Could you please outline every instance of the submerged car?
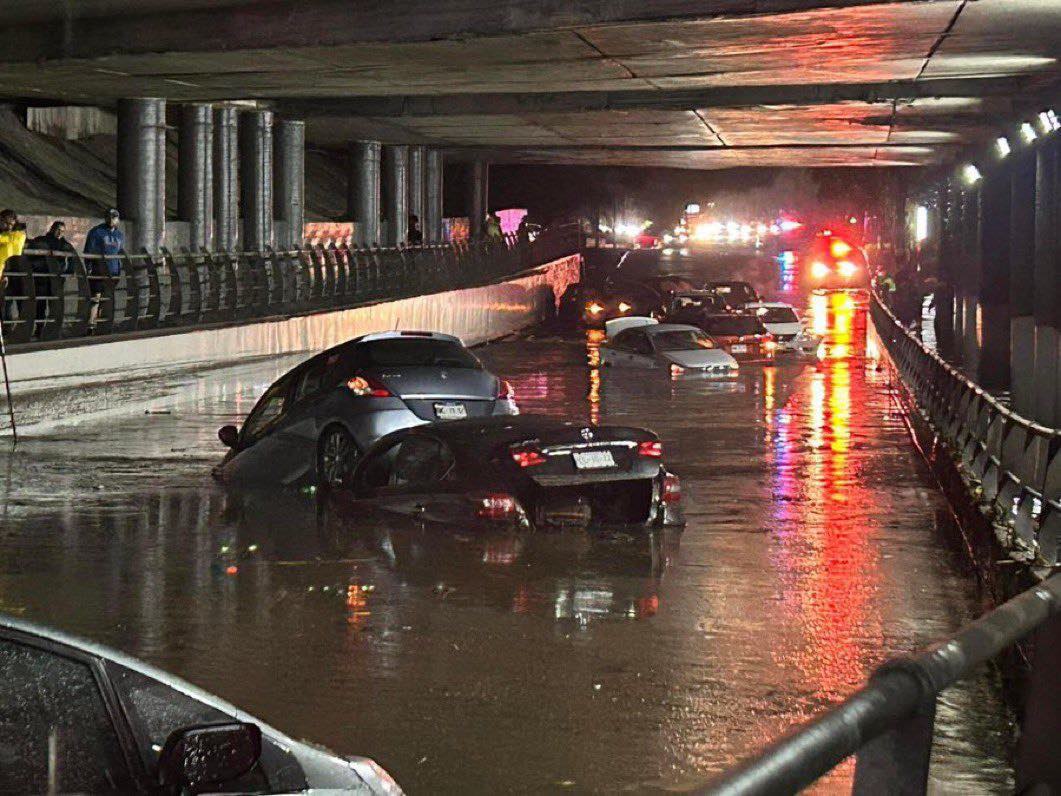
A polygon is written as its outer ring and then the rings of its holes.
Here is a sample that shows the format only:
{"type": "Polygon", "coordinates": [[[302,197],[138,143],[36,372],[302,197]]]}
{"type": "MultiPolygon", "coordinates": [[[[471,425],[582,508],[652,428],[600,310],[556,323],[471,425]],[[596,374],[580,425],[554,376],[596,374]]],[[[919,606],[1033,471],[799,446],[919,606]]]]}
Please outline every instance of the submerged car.
{"type": "Polygon", "coordinates": [[[739,366],[733,356],[718,347],[706,333],[696,326],[680,324],[661,324],[652,318],[639,317],[612,320],[606,325],[607,339],[599,346],[601,365],[635,367],[665,367],[676,373],[690,371],[723,376],[735,375],[739,366]]]}
{"type": "Polygon", "coordinates": [[[740,362],[757,362],[772,363],[778,345],[756,315],[747,313],[727,313],[725,314],[705,314],[698,319],[697,325],[711,337],[719,347],[731,355],[740,362]]]}
{"type": "Polygon", "coordinates": [[[327,498],[329,522],[364,524],[373,517],[388,518],[403,517],[414,523],[438,523],[466,530],[528,529],[555,526],[653,526],[682,524],[680,480],[663,467],[661,443],[656,435],[644,429],[613,426],[591,426],[539,416],[521,416],[433,424],[399,431],[376,442],[327,498]]]}
{"type": "Polygon", "coordinates": [[[721,297],[729,308],[733,310],[740,310],[745,304],[760,301],[761,297],[752,285],[745,281],[717,281],[706,284],[705,289],[713,291],[721,297]]]}
{"type": "Polygon", "coordinates": [[[266,390],[239,430],[229,425],[219,430],[219,437],[231,450],[214,472],[217,478],[233,484],[336,485],[350,463],[380,437],[400,429],[424,423],[519,413],[510,384],[490,373],[457,337],[431,332],[396,331],[366,335],[329,349],[294,368],[266,390]]]}
{"type": "Polygon", "coordinates": [[[233,792],[251,794],[311,792],[401,794],[401,789],[383,769],[366,757],[345,758],[286,736],[237,708],[169,674],[119,652],[18,618],[0,614],[0,793],[178,793],[233,792]]]}
{"type": "Polygon", "coordinates": [[[729,307],[721,296],[713,290],[691,290],[675,292],[671,297],[670,305],[666,314],[666,321],[672,323],[695,324],[696,320],[705,314],[721,314],[729,311],[729,307]]]}
{"type": "Polygon", "coordinates": [[[579,284],[569,287],[560,300],[559,319],[570,324],[580,324],[590,328],[601,328],[610,319],[639,315],[662,315],[666,310],[667,300],[661,293],[651,287],[636,281],[621,279],[613,279],[598,285],[579,284]]]}
{"type": "Polygon", "coordinates": [[[821,341],[819,337],[808,332],[792,305],[779,302],[754,302],[745,305],[745,311],[756,316],[776,342],[779,352],[792,352],[809,355],[816,352],[821,341]]]}

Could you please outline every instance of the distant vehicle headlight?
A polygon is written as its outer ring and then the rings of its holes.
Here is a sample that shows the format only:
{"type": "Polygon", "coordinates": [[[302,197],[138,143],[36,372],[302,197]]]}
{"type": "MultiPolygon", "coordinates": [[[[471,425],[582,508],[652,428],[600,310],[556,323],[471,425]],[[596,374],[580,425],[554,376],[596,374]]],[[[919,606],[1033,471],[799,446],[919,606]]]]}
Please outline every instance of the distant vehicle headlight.
{"type": "Polygon", "coordinates": [[[599,315],[604,309],[604,307],[598,303],[592,302],[586,305],[586,309],[593,315],[599,315]]]}
{"type": "Polygon", "coordinates": [[[818,261],[811,264],[811,276],[815,279],[820,280],[826,278],[830,273],[830,269],[825,263],[818,261]]]}
{"type": "Polygon", "coordinates": [[[845,278],[849,278],[855,275],[858,269],[854,263],[848,260],[842,260],[837,263],[837,269],[840,275],[845,278]]]}
{"type": "Polygon", "coordinates": [[[625,313],[631,310],[632,306],[625,301],[621,301],[618,305],[619,312],[625,313]]]}

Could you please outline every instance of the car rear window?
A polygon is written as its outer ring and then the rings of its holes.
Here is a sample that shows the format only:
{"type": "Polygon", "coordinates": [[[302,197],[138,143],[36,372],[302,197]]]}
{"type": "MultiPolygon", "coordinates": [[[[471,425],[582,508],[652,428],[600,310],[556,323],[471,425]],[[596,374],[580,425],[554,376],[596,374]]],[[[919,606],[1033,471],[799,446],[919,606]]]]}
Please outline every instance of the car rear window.
{"type": "Polygon", "coordinates": [[[714,348],[714,345],[708,336],[701,332],[690,330],[676,330],[674,331],[663,332],[653,335],[653,340],[657,349],[661,351],[680,351],[697,350],[714,348]]]}
{"type": "Polygon", "coordinates": [[[737,336],[762,334],[765,330],[759,320],[752,316],[744,315],[734,315],[730,316],[716,316],[705,319],[704,327],[709,334],[727,336],[737,336]]]}
{"type": "Polygon", "coordinates": [[[367,342],[358,346],[358,355],[365,367],[394,367],[427,366],[455,368],[481,368],[481,363],[462,345],[454,341],[425,338],[394,338],[367,342]]]}
{"type": "Polygon", "coordinates": [[[769,307],[758,310],[758,316],[761,321],[765,323],[798,323],[799,319],[794,310],[789,307],[769,307]]]}

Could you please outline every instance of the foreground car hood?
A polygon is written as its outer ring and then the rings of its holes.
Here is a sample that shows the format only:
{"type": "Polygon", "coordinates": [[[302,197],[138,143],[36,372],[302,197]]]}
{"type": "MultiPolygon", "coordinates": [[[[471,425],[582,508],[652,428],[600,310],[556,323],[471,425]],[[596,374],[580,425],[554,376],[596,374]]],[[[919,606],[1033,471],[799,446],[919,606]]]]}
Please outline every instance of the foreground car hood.
{"type": "Polygon", "coordinates": [[[679,351],[664,352],[664,356],[670,361],[684,368],[695,369],[726,367],[736,369],[739,365],[730,354],[720,349],[705,349],[701,350],[679,351]]]}

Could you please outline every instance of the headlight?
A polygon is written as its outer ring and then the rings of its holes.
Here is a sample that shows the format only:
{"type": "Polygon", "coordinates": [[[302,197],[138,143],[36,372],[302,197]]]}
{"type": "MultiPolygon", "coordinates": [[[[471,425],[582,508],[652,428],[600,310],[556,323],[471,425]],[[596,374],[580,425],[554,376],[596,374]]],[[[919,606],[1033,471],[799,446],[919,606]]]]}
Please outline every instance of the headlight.
{"type": "Polygon", "coordinates": [[[849,244],[841,240],[833,240],[830,246],[830,250],[834,258],[838,258],[846,256],[851,252],[852,248],[849,244]]]}
{"type": "Polygon", "coordinates": [[[842,260],[837,263],[837,269],[840,275],[845,278],[849,278],[855,275],[858,269],[856,265],[850,261],[846,260],[842,260]]]}
{"type": "Polygon", "coordinates": [[[596,302],[591,302],[593,303],[587,304],[586,309],[593,315],[598,315],[603,311],[604,307],[596,302]]]}
{"type": "Polygon", "coordinates": [[[820,280],[825,278],[830,274],[830,270],[826,264],[819,261],[817,261],[811,264],[811,276],[815,279],[820,280]]]}
{"type": "Polygon", "coordinates": [[[618,305],[619,312],[625,313],[631,310],[632,306],[625,301],[621,301],[618,305]]]}

